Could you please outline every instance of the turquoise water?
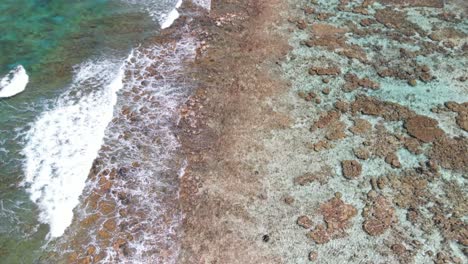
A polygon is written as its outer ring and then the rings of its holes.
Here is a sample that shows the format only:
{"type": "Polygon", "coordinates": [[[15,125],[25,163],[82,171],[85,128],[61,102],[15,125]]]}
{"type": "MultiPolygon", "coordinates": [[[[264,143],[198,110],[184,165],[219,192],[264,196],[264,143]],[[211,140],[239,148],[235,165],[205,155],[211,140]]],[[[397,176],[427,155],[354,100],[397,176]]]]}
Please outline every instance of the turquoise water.
{"type": "Polygon", "coordinates": [[[4,76],[9,70],[18,65],[24,66],[30,78],[25,91],[12,98],[0,99],[0,263],[34,263],[41,255],[49,227],[38,222],[38,210],[25,191],[19,185],[23,177],[22,165],[23,159],[21,152],[24,146],[24,135],[31,123],[41,112],[52,107],[57,97],[67,89],[72,79],[73,70],[76,65],[85,61],[102,58],[120,59],[127,56],[130,49],[157,31],[157,25],[142,6],[126,3],[122,1],[96,0],[66,1],[60,0],[2,0],[0,4],[0,65],[0,76],[4,76]]]}

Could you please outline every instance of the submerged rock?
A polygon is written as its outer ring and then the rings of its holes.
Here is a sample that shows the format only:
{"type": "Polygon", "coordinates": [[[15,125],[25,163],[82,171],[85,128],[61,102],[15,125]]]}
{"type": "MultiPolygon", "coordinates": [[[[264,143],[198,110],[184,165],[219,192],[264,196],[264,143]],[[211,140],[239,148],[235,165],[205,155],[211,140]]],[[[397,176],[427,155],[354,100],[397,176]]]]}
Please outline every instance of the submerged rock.
{"type": "Polygon", "coordinates": [[[369,159],[371,154],[370,154],[369,150],[363,147],[360,147],[355,149],[354,148],[353,152],[356,157],[360,159],[365,160],[369,159]]]}
{"type": "Polygon", "coordinates": [[[401,164],[398,157],[395,153],[389,153],[385,158],[385,162],[389,164],[394,168],[400,168],[401,166],[401,164]]]}
{"type": "Polygon", "coordinates": [[[350,107],[350,104],[348,102],[339,100],[339,101],[336,102],[334,106],[336,107],[334,108],[342,113],[345,113],[349,111],[350,107]]]}
{"type": "Polygon", "coordinates": [[[389,28],[398,29],[398,32],[404,35],[409,36],[414,36],[417,32],[421,35],[425,35],[425,32],[417,25],[407,20],[406,12],[387,7],[383,9],[378,10],[375,14],[375,19],[386,27],[389,28]]]}
{"type": "Polygon", "coordinates": [[[374,236],[380,235],[384,233],[390,227],[394,220],[395,215],[395,211],[394,209],[384,196],[380,195],[375,198],[371,201],[370,205],[365,207],[363,212],[365,219],[363,224],[363,228],[369,235],[374,236]]]}
{"type": "Polygon", "coordinates": [[[433,161],[437,162],[442,167],[447,169],[451,169],[466,172],[468,172],[468,138],[453,138],[443,137],[435,141],[432,149],[429,155],[433,161]]]}
{"type": "Polygon", "coordinates": [[[341,121],[336,121],[332,123],[331,124],[331,125],[327,127],[326,138],[329,140],[337,140],[345,138],[347,136],[345,132],[346,128],[346,125],[341,121]]]}
{"type": "Polygon", "coordinates": [[[463,103],[459,104],[455,102],[446,102],[445,105],[448,109],[452,111],[457,113],[456,122],[459,127],[464,130],[468,132],[468,102],[463,103]]]}
{"type": "Polygon", "coordinates": [[[444,1],[442,0],[376,0],[379,2],[383,4],[385,4],[399,6],[421,7],[431,7],[440,8],[444,7],[444,1]]]}
{"type": "Polygon", "coordinates": [[[369,132],[371,130],[372,126],[370,122],[364,119],[359,119],[359,118],[354,120],[354,126],[349,129],[353,134],[365,134],[369,132]]]}
{"type": "Polygon", "coordinates": [[[311,251],[309,254],[308,259],[311,261],[316,261],[318,257],[318,252],[316,251],[311,251]]]}
{"type": "Polygon", "coordinates": [[[349,226],[350,222],[349,222],[353,217],[357,215],[357,209],[353,206],[349,204],[345,204],[340,198],[335,197],[320,206],[320,210],[327,225],[327,232],[331,234],[335,234],[340,232],[349,226]]]}
{"type": "Polygon", "coordinates": [[[286,204],[290,205],[294,203],[295,199],[291,196],[288,195],[284,197],[283,200],[286,204]]]}
{"type": "Polygon", "coordinates": [[[343,88],[344,92],[350,92],[355,90],[360,87],[363,88],[369,89],[376,90],[380,88],[380,85],[376,82],[373,81],[366,77],[361,79],[355,74],[351,73],[347,73],[345,76],[345,80],[346,82],[343,88]]]}
{"type": "Polygon", "coordinates": [[[345,236],[346,235],[345,231],[350,225],[350,220],[357,215],[357,210],[353,205],[347,204],[337,195],[339,197],[335,197],[322,204],[320,207],[320,211],[326,224],[327,225],[321,224],[317,225],[314,229],[307,234],[308,237],[312,239],[315,243],[320,244],[328,243],[332,239],[345,236]]]}
{"type": "Polygon", "coordinates": [[[343,176],[347,178],[348,179],[354,179],[360,176],[362,172],[362,166],[358,161],[354,160],[345,160],[341,162],[342,168],[343,176]]]}
{"type": "Polygon", "coordinates": [[[295,178],[294,180],[294,184],[303,186],[309,184],[313,182],[317,182],[322,185],[325,184],[332,173],[331,169],[329,166],[325,166],[319,171],[311,173],[309,172],[295,178]]]}
{"type": "Polygon", "coordinates": [[[312,75],[337,75],[341,73],[341,72],[340,68],[336,67],[313,67],[309,69],[309,74],[312,75]]]}
{"type": "Polygon", "coordinates": [[[308,229],[312,227],[313,223],[310,219],[310,218],[304,215],[299,217],[298,216],[297,223],[298,225],[306,229],[308,229]]]}
{"type": "Polygon", "coordinates": [[[387,121],[398,121],[405,120],[411,117],[416,115],[416,113],[408,108],[392,102],[381,101],[373,97],[365,96],[357,96],[355,101],[351,105],[351,109],[354,114],[359,112],[366,115],[377,116],[384,118],[387,121]]]}
{"type": "Polygon", "coordinates": [[[425,143],[431,142],[441,137],[445,133],[438,126],[438,122],[431,118],[423,116],[417,115],[407,119],[404,125],[407,130],[408,134],[420,140],[425,143]]]}
{"type": "Polygon", "coordinates": [[[318,128],[320,129],[329,126],[331,123],[339,120],[341,116],[341,113],[337,111],[330,111],[328,112],[322,113],[319,119],[315,122],[311,128],[311,131],[313,131],[318,128]]]}
{"type": "Polygon", "coordinates": [[[312,149],[317,152],[328,149],[332,148],[332,145],[328,142],[330,141],[324,140],[320,140],[312,145],[312,149]]]}
{"type": "Polygon", "coordinates": [[[307,234],[308,237],[312,239],[315,243],[320,244],[324,244],[329,242],[330,240],[330,236],[327,231],[325,226],[323,225],[318,225],[311,231],[307,234]]]}

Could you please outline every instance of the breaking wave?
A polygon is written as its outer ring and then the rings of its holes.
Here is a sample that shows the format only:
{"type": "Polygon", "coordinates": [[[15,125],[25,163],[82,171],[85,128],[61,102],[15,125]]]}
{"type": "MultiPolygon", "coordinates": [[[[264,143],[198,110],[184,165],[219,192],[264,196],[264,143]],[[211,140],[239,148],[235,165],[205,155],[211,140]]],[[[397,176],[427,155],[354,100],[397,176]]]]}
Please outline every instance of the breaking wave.
{"type": "Polygon", "coordinates": [[[0,98],[11,97],[15,95],[24,91],[29,81],[29,77],[25,70],[23,66],[19,65],[12,70],[0,80],[0,98]]]}
{"type": "Polygon", "coordinates": [[[25,158],[25,178],[23,182],[30,194],[30,198],[38,205],[40,211],[39,220],[43,223],[49,224],[51,237],[60,237],[73,220],[73,208],[78,205],[80,196],[84,188],[88,173],[103,141],[105,130],[113,115],[113,108],[117,99],[117,92],[122,86],[123,69],[114,62],[104,60],[96,62],[86,62],[79,66],[69,91],[59,98],[54,108],[41,114],[32,126],[26,137],[27,142],[23,151],[25,158]]]}
{"type": "Polygon", "coordinates": [[[175,263],[178,252],[178,230],[182,217],[178,205],[179,179],[187,163],[179,152],[179,143],[175,133],[175,127],[179,119],[179,108],[189,95],[192,84],[185,80],[184,63],[195,58],[197,41],[188,35],[176,42],[170,41],[157,45],[152,45],[136,48],[123,67],[123,86],[120,90],[112,121],[106,129],[104,143],[96,145],[101,148],[97,157],[93,164],[80,200],[80,205],[75,208],[75,218],[63,236],[57,239],[55,250],[62,254],[87,254],[89,248],[96,252],[93,256],[93,261],[99,260],[105,263],[175,263]]]}

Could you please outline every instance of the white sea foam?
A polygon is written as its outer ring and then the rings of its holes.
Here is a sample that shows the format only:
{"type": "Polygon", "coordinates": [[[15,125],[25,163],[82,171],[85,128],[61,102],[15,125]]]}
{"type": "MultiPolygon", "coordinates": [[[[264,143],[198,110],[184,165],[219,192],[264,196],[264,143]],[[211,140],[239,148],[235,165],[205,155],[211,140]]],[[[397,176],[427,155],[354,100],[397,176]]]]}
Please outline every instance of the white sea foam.
{"type": "Polygon", "coordinates": [[[23,152],[25,159],[24,167],[25,173],[25,178],[23,182],[30,194],[30,199],[36,203],[40,210],[39,221],[50,225],[50,237],[60,237],[71,223],[73,218],[73,210],[78,203],[94,159],[97,155],[103,141],[105,130],[113,115],[113,107],[117,100],[117,91],[122,87],[123,69],[119,64],[109,61],[101,61],[97,62],[86,62],[79,66],[68,92],[61,96],[52,110],[42,113],[32,126],[26,137],[27,142],[23,152]],[[77,97],[72,94],[83,91],[89,91],[84,95],[77,97]]]}
{"type": "MultiPolygon", "coordinates": [[[[123,222],[133,222],[138,223],[137,231],[131,231],[134,238],[128,245],[134,253],[127,258],[117,257],[115,250],[110,249],[106,263],[114,263],[118,260],[122,263],[176,263],[176,258],[179,245],[177,243],[178,229],[181,219],[176,203],[178,196],[178,176],[184,173],[186,164],[183,160],[178,164],[173,163],[179,147],[179,142],[174,134],[173,127],[179,118],[178,111],[180,104],[184,102],[191,86],[181,81],[184,77],[183,64],[185,60],[193,60],[197,43],[192,37],[182,38],[179,42],[137,49],[134,53],[131,62],[126,64],[126,77],[124,81],[124,87],[119,102],[131,108],[134,113],[138,115],[138,120],[130,122],[123,116],[117,115],[106,139],[106,146],[117,151],[102,155],[103,164],[111,164],[117,168],[127,166],[135,161],[139,162],[139,167],[131,169],[123,180],[113,179],[113,190],[126,193],[132,198],[131,210],[135,211],[124,218],[116,216],[123,222]],[[164,256],[153,251],[157,248],[170,248],[172,252],[164,256]],[[124,131],[133,131],[128,139],[118,139],[117,135],[124,131]],[[112,162],[105,157],[114,156],[118,157],[116,162],[112,162]],[[135,96],[142,97],[139,101],[134,101],[135,96]],[[140,211],[146,214],[135,213],[140,211]]],[[[129,206],[120,204],[119,208],[125,208],[129,206]]]]}
{"type": "MultiPolygon", "coordinates": [[[[41,126],[34,124],[33,128],[35,132],[30,132],[28,145],[33,146],[27,149],[30,157],[37,159],[29,168],[28,174],[40,179],[42,183],[30,188],[32,199],[36,198],[44,221],[50,223],[60,219],[49,217],[58,211],[54,207],[55,192],[60,199],[62,195],[53,180],[68,179],[68,176],[80,178],[73,196],[73,203],[69,203],[66,210],[69,220],[56,228],[60,236],[72,220],[72,224],[66,231],[64,235],[57,239],[54,247],[62,254],[71,250],[71,242],[78,236],[83,239],[80,243],[79,247],[95,246],[99,252],[106,252],[102,263],[176,263],[179,246],[177,239],[182,216],[178,207],[178,180],[184,173],[186,162],[179,157],[179,143],[173,129],[179,117],[179,107],[187,98],[192,82],[185,83],[184,62],[193,60],[196,54],[197,42],[189,31],[179,41],[136,48],[123,67],[123,86],[120,90],[113,117],[110,113],[106,119],[112,121],[107,128],[99,127],[100,134],[90,140],[84,131],[92,131],[87,123],[85,128],[79,128],[77,133],[66,132],[80,138],[87,138],[87,143],[68,142],[71,144],[49,143],[49,139],[41,142],[38,135],[32,136],[39,130],[52,130],[52,134],[57,134],[70,124],[64,125],[57,128],[49,128],[42,121],[41,126]],[[104,243],[97,235],[105,221],[113,219],[119,228],[113,232],[112,237],[126,237],[130,233],[132,237],[122,249],[104,243]],[[116,205],[116,210],[107,215],[103,215],[85,229],[79,224],[90,215],[97,212],[92,202],[108,202],[116,205]],[[90,159],[80,168],[72,166],[82,155],[75,155],[75,151],[59,150],[77,145],[90,151],[90,159]],[[101,192],[103,178],[112,183],[111,189],[98,199],[93,196],[101,192]],[[43,144],[52,145],[54,150],[64,154],[56,155],[45,153],[43,144]],[[70,168],[66,178],[58,177],[57,167],[70,168]],[[90,150],[90,142],[99,137],[92,145],[97,147],[90,150]],[[93,172],[87,181],[88,172],[92,166],[93,172]],[[96,166],[91,165],[96,156],[96,166]],[[64,164],[58,161],[63,156],[64,164]],[[122,209],[126,214],[121,216],[122,209]],[[40,158],[44,156],[53,158],[40,158]],[[53,184],[43,183],[49,181],[53,184]]],[[[143,1],[143,8],[153,16],[154,20],[160,22],[161,14],[170,14],[167,9],[162,11],[153,6],[166,4],[170,0],[154,1],[143,1]]],[[[116,102],[107,103],[102,99],[98,99],[99,103],[94,104],[90,112],[98,114],[116,102]]],[[[85,79],[87,83],[95,83],[93,71],[79,71],[74,79],[85,79]]],[[[38,122],[47,115],[60,116],[53,126],[63,123],[61,119],[74,119],[69,117],[55,113],[60,106],[42,115],[38,122]]],[[[182,0],[175,5],[168,5],[176,11],[181,6],[182,0]]],[[[107,98],[91,94],[86,98],[107,98]]],[[[76,101],[73,105],[81,104],[82,99],[77,100],[74,96],[76,101]]],[[[35,184],[35,180],[31,180],[26,184],[35,184]]],[[[136,0],[125,0],[130,4],[136,0]]],[[[68,188],[61,189],[69,193],[68,188]]],[[[78,92],[84,89],[74,89],[78,92]]]]}
{"type": "Polygon", "coordinates": [[[164,29],[170,27],[176,19],[180,16],[178,11],[176,10],[178,9],[174,9],[167,14],[162,16],[161,24],[161,28],[164,29]]]}
{"type": "Polygon", "coordinates": [[[29,81],[29,77],[26,71],[22,65],[18,65],[15,69],[12,70],[5,76],[0,80],[0,98],[11,97],[15,95],[24,91],[29,81]]]}
{"type": "MultiPolygon", "coordinates": [[[[170,27],[180,16],[178,9],[182,6],[183,0],[179,0],[174,4],[174,0],[121,0],[127,3],[140,6],[152,17],[154,21],[158,22],[161,28],[164,29],[170,27]]],[[[210,11],[211,5],[211,0],[192,0],[193,3],[206,9],[210,11]]]]}
{"type": "Polygon", "coordinates": [[[209,10],[211,9],[211,0],[192,0],[193,3],[206,9],[209,10]]]}
{"type": "Polygon", "coordinates": [[[161,15],[160,24],[161,28],[164,29],[169,27],[173,24],[175,20],[179,18],[180,15],[177,9],[182,5],[182,0],[179,0],[176,4],[175,8],[172,10],[167,14],[165,14],[161,15]]]}
{"type": "Polygon", "coordinates": [[[57,251],[64,254],[63,248],[67,248],[77,236],[84,238],[79,246],[85,248],[92,245],[100,252],[106,252],[102,263],[176,263],[179,249],[178,237],[182,216],[178,206],[179,177],[183,176],[186,163],[179,152],[180,145],[174,132],[179,116],[179,107],[186,99],[190,91],[192,83],[185,83],[184,62],[194,60],[197,43],[190,35],[182,38],[177,42],[169,42],[158,45],[151,45],[136,48],[124,66],[123,86],[119,94],[112,121],[106,129],[104,142],[93,167],[80,200],[80,205],[75,208],[75,219],[63,236],[56,240],[57,251]],[[112,237],[127,237],[130,233],[132,237],[122,249],[102,243],[102,238],[96,236],[105,222],[111,218],[120,227],[113,232],[112,237]],[[93,204],[104,202],[115,204],[117,210],[101,216],[85,229],[79,224],[97,211],[93,204]],[[112,183],[111,189],[97,199],[95,194],[102,194],[103,178],[112,183]]]}

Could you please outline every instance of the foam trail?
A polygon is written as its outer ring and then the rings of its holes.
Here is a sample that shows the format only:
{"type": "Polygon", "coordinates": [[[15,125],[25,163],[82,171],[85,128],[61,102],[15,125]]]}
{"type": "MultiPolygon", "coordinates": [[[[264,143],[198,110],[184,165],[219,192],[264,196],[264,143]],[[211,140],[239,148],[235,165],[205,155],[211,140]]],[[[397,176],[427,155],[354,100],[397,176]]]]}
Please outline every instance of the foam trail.
{"type": "Polygon", "coordinates": [[[0,98],[11,97],[15,95],[24,91],[29,81],[29,77],[26,71],[22,65],[18,65],[15,69],[11,70],[7,75],[0,80],[0,98]]]}
{"type": "Polygon", "coordinates": [[[40,210],[39,221],[50,225],[49,237],[60,237],[73,220],[73,208],[78,205],[80,196],[84,188],[87,177],[103,141],[106,128],[113,116],[113,107],[117,100],[117,91],[123,86],[122,82],[124,70],[118,64],[107,61],[83,63],[76,74],[69,92],[60,97],[55,108],[40,115],[26,136],[27,142],[23,151],[25,158],[24,168],[25,172],[25,178],[23,182],[30,194],[30,199],[36,203],[40,210]],[[82,96],[81,91],[91,90],[88,94],[82,96]]]}

